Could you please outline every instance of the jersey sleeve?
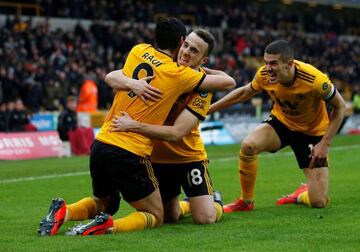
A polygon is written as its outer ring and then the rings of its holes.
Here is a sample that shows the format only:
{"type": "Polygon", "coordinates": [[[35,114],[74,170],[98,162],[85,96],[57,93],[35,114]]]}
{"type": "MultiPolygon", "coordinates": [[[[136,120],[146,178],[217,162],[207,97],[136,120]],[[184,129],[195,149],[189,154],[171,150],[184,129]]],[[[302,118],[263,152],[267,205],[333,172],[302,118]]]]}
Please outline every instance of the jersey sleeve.
{"type": "Polygon", "coordinates": [[[336,88],[335,87],[331,82],[327,75],[326,75],[322,73],[322,74],[317,75],[317,78],[315,84],[315,89],[318,96],[325,101],[331,100],[334,96],[336,92],[336,88]]]}
{"type": "Polygon", "coordinates": [[[181,83],[179,83],[179,88],[180,93],[185,93],[193,91],[193,90],[196,91],[202,83],[206,76],[206,74],[188,67],[182,67],[182,71],[178,74],[181,74],[182,78],[181,79],[181,83]]]}
{"type": "Polygon", "coordinates": [[[207,92],[202,91],[198,91],[191,94],[186,104],[186,109],[196,116],[199,120],[205,120],[207,113],[209,109],[212,97],[212,94],[207,92]]]}
{"type": "Polygon", "coordinates": [[[264,70],[264,67],[260,67],[262,68],[259,68],[254,77],[252,81],[251,82],[251,88],[255,91],[262,91],[263,89],[264,82],[266,81],[266,76],[268,75],[266,70],[264,70]]]}

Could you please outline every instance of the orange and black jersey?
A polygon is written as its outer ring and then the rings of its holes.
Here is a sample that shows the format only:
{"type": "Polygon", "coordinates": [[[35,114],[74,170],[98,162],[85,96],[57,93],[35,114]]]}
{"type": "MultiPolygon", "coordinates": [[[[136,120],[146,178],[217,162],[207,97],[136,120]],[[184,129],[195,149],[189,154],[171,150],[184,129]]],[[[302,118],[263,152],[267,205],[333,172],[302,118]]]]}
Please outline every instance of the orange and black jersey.
{"type": "Polygon", "coordinates": [[[326,108],[325,101],[329,100],[335,95],[336,89],[329,79],[328,76],[313,66],[297,60],[295,60],[295,77],[293,82],[287,86],[280,83],[270,83],[268,73],[263,66],[258,70],[250,86],[256,91],[266,91],[274,102],[273,110],[270,112],[274,115],[286,126],[292,130],[301,132],[308,135],[319,136],[324,134],[329,124],[329,120],[326,108]]]}
{"type": "Polygon", "coordinates": [[[149,155],[152,150],[152,144],[150,139],[137,133],[127,132],[109,132],[112,118],[116,115],[120,115],[120,111],[126,111],[134,120],[145,123],[159,125],[163,124],[171,108],[181,94],[187,93],[197,89],[205,78],[205,74],[184,66],[180,66],[168,55],[155,49],[154,47],[148,44],[140,44],[132,48],[128,56],[123,69],[124,75],[137,79],[147,76],[156,76],[149,84],[161,90],[164,96],[158,101],[146,105],[142,100],[137,98],[131,91],[118,91],[115,96],[112,106],[96,138],[100,141],[120,147],[140,156],[149,155]]]}

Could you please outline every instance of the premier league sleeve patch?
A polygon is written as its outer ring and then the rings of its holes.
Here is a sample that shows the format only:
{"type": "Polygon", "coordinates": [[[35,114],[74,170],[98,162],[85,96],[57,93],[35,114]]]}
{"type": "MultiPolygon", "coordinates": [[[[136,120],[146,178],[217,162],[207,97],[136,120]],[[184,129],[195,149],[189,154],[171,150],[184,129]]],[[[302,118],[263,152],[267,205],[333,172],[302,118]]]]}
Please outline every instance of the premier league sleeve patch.
{"type": "Polygon", "coordinates": [[[205,98],[209,95],[207,94],[209,93],[202,91],[200,92],[199,93],[200,97],[205,98]]]}
{"type": "Polygon", "coordinates": [[[324,91],[328,89],[329,85],[329,84],[325,82],[324,84],[323,82],[322,88],[324,91]]]}
{"type": "Polygon", "coordinates": [[[325,82],[325,83],[322,84],[323,98],[325,101],[329,100],[334,96],[335,92],[335,86],[330,83],[330,84],[325,82]]]}

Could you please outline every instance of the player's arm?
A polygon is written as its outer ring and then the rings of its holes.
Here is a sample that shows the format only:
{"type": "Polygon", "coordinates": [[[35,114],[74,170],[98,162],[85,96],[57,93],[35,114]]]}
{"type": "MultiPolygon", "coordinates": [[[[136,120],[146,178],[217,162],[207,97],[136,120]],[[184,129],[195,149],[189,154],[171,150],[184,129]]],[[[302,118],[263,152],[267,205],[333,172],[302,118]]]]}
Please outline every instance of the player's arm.
{"type": "Polygon", "coordinates": [[[156,101],[162,97],[162,92],[158,89],[148,84],[155,76],[150,76],[137,80],[128,77],[123,74],[122,70],[115,70],[105,75],[104,79],[107,84],[114,89],[119,90],[130,90],[134,92],[137,96],[145,102],[147,100],[156,101]]]}
{"type": "Polygon", "coordinates": [[[208,68],[204,68],[204,69],[207,74],[205,78],[201,84],[198,89],[210,92],[219,91],[224,91],[232,89],[236,86],[236,83],[234,79],[223,71],[210,69],[208,68]]]}
{"type": "Polygon", "coordinates": [[[310,163],[309,168],[313,168],[316,164],[319,159],[326,158],[328,154],[328,149],[330,145],[331,141],[336,134],[343,120],[345,111],[345,102],[344,100],[338,91],[336,91],[335,96],[326,102],[331,105],[332,109],[329,126],[327,130],[319,143],[315,145],[312,149],[312,159],[310,163]]]}
{"type": "Polygon", "coordinates": [[[232,91],[228,94],[216,102],[212,104],[211,105],[208,114],[218,111],[231,106],[235,104],[249,100],[251,97],[258,93],[258,91],[256,91],[251,87],[251,83],[248,84],[242,87],[236,89],[232,91]]]}
{"type": "Polygon", "coordinates": [[[134,120],[126,113],[122,111],[122,116],[114,116],[112,123],[110,127],[110,131],[113,132],[121,131],[138,133],[145,136],[149,138],[162,140],[169,141],[178,141],[191,131],[197,124],[199,119],[196,116],[186,109],[184,109],[178,117],[175,122],[173,126],[157,125],[148,124],[139,122],[134,120]]]}
{"type": "Polygon", "coordinates": [[[345,102],[340,93],[337,91],[334,97],[327,103],[331,105],[332,111],[330,117],[330,123],[328,128],[324,136],[321,141],[329,145],[332,139],[336,134],[343,120],[345,112],[346,106],[345,102]]]}

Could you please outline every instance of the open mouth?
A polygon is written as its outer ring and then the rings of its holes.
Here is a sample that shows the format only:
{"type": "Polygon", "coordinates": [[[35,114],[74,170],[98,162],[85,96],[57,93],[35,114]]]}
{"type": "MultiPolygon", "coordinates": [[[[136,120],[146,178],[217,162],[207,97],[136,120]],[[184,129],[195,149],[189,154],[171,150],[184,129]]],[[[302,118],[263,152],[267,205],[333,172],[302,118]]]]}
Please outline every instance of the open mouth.
{"type": "Polygon", "coordinates": [[[189,60],[184,58],[185,57],[180,57],[180,62],[178,62],[182,65],[187,65],[189,62],[189,60]]]}
{"type": "Polygon", "coordinates": [[[271,82],[276,81],[276,77],[277,77],[276,73],[272,71],[268,71],[268,72],[270,79],[271,82]]]}

